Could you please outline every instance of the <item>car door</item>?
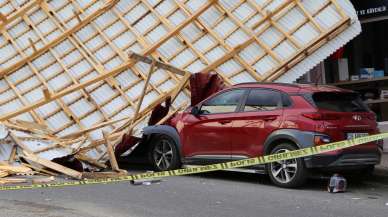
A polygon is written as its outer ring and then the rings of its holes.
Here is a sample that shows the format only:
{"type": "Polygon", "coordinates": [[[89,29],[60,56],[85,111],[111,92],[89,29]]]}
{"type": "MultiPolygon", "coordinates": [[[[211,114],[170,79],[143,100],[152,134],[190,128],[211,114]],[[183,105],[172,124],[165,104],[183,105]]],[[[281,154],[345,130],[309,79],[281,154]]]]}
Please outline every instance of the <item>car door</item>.
{"type": "Polygon", "coordinates": [[[231,147],[231,137],[232,123],[231,118],[233,118],[236,112],[240,107],[246,91],[245,89],[235,89],[222,92],[206,100],[200,105],[198,106],[199,110],[199,115],[194,115],[190,114],[185,120],[183,131],[184,138],[183,139],[183,149],[185,157],[192,157],[205,160],[208,159],[221,161],[230,159],[231,147]]]}
{"type": "Polygon", "coordinates": [[[232,124],[233,129],[232,130],[234,135],[232,139],[232,147],[231,154],[233,158],[255,157],[263,154],[264,149],[263,145],[269,134],[270,134],[281,126],[283,110],[282,105],[282,93],[278,91],[270,89],[262,89],[256,88],[250,90],[243,105],[241,107],[241,111],[236,114],[235,119],[232,124]]]}

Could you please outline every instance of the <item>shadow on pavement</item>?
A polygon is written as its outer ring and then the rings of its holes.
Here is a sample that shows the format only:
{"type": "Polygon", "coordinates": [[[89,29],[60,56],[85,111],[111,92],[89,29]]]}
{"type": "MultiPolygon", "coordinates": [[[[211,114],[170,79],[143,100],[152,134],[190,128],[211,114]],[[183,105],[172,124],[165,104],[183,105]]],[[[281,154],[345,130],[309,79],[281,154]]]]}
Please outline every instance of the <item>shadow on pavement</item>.
{"type": "MultiPolygon", "coordinates": [[[[186,176],[208,179],[246,183],[277,187],[272,184],[268,176],[266,175],[257,174],[240,172],[224,171],[214,171],[216,172],[211,172],[189,175],[186,176]]],[[[377,171],[373,176],[367,177],[353,176],[345,175],[348,185],[348,191],[357,190],[364,190],[369,189],[372,183],[386,184],[388,188],[388,176],[381,176],[382,171],[377,171]]],[[[311,178],[307,180],[306,184],[298,189],[300,190],[321,191],[326,191],[327,186],[331,175],[316,175],[311,178]]],[[[147,171],[151,171],[154,169],[152,167],[147,165],[141,164],[124,164],[119,166],[120,167],[134,173],[139,173],[147,171]]]]}

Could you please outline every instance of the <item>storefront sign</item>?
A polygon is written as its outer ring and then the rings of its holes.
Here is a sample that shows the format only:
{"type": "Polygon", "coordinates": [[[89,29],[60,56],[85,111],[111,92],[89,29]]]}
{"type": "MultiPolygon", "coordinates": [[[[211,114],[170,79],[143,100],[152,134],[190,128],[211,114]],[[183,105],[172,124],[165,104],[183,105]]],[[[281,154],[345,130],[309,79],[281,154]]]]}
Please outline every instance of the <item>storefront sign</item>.
{"type": "Polygon", "coordinates": [[[359,17],[360,18],[369,18],[383,16],[388,16],[388,0],[352,0],[353,5],[354,5],[356,10],[359,17]]]}

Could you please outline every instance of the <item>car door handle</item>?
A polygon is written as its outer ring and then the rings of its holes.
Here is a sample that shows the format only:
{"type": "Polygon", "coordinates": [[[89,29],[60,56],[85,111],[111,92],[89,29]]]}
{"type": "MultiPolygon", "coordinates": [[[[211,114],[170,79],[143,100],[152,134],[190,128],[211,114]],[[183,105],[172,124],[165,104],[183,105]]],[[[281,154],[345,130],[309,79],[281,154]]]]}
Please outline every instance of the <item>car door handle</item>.
{"type": "Polygon", "coordinates": [[[276,120],[278,116],[266,116],[268,117],[263,117],[263,120],[268,121],[272,121],[276,120]]]}
{"type": "Polygon", "coordinates": [[[224,121],[219,121],[219,122],[221,125],[225,125],[231,123],[231,121],[229,120],[222,120],[224,121]]]}

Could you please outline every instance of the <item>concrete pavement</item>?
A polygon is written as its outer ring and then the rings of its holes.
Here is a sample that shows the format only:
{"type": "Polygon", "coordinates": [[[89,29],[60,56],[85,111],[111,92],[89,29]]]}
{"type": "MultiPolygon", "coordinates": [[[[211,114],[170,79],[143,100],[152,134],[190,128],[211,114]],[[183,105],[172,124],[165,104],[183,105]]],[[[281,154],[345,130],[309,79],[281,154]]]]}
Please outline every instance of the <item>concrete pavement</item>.
{"type": "Polygon", "coordinates": [[[381,162],[380,165],[377,165],[374,172],[374,176],[373,179],[380,181],[378,182],[387,183],[388,185],[388,153],[384,153],[382,156],[381,162]]]}
{"type": "Polygon", "coordinates": [[[381,163],[378,167],[384,168],[388,169],[388,153],[384,153],[382,156],[381,163]]]}
{"type": "Polygon", "coordinates": [[[302,189],[282,189],[272,185],[266,176],[251,174],[219,171],[211,173],[180,177],[170,177],[157,184],[135,186],[125,183],[106,185],[80,186],[63,188],[0,192],[0,216],[11,217],[15,216],[34,217],[40,216],[65,217],[81,216],[90,217],[110,216],[114,217],[129,216],[144,217],[148,216],[167,217],[192,217],[196,216],[233,217],[245,216],[282,217],[333,217],[337,216],[346,217],[386,217],[388,212],[388,184],[370,180],[360,183],[349,180],[348,192],[341,194],[331,194],[326,192],[327,180],[314,179],[309,181],[302,189]]]}
{"type": "Polygon", "coordinates": [[[388,212],[388,154],[384,154],[381,165],[377,166],[373,177],[368,178],[362,182],[348,179],[349,185],[347,193],[338,194],[330,194],[326,192],[327,180],[319,179],[311,179],[302,189],[283,189],[273,186],[266,176],[222,171],[182,177],[170,177],[157,184],[134,186],[127,183],[70,187],[54,189],[44,189],[0,192],[0,217],[39,217],[43,216],[60,217],[114,217],[129,216],[144,217],[148,216],[167,217],[192,217],[196,216],[233,217],[243,216],[288,217],[381,217],[386,217],[388,212]]]}

